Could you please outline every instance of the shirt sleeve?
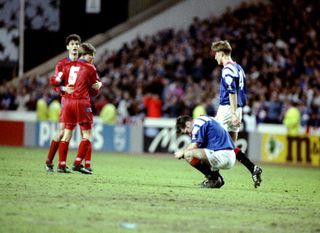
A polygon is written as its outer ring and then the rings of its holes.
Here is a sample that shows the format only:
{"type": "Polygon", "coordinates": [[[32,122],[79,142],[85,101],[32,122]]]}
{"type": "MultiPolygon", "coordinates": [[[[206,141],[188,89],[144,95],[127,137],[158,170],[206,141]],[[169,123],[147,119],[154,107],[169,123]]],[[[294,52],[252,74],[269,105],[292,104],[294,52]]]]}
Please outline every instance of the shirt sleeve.
{"type": "Polygon", "coordinates": [[[92,96],[97,96],[99,92],[99,90],[96,90],[91,87],[92,85],[98,81],[101,82],[99,77],[98,74],[97,74],[95,69],[92,69],[91,71],[90,80],[90,84],[89,95],[92,96]]]}
{"type": "Polygon", "coordinates": [[[236,89],[235,74],[234,70],[230,67],[227,66],[223,68],[222,73],[222,81],[226,87],[227,92],[230,94],[234,94],[236,93],[236,89]]]}

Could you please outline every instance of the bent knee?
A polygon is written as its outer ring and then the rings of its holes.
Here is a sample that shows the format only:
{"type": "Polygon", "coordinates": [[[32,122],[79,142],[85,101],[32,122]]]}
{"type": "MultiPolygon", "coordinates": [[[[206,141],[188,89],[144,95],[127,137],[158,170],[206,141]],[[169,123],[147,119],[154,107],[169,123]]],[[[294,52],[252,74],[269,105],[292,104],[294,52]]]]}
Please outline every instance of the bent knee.
{"type": "Polygon", "coordinates": [[[62,138],[64,134],[64,129],[59,129],[58,134],[60,138],[62,138]]]}
{"type": "Polygon", "coordinates": [[[192,153],[189,151],[188,151],[184,153],[184,157],[186,161],[191,162],[193,158],[193,153],[192,153]]]}
{"type": "Polygon", "coordinates": [[[201,159],[201,155],[200,157],[198,151],[200,150],[194,149],[190,149],[192,150],[187,150],[184,154],[185,161],[186,159],[189,162],[191,162],[194,158],[201,159]]]}
{"type": "Polygon", "coordinates": [[[56,141],[60,141],[62,138],[64,134],[64,130],[62,129],[63,130],[59,129],[55,135],[54,134],[53,139],[56,141]]]}
{"type": "Polygon", "coordinates": [[[189,162],[190,162],[195,158],[202,160],[203,158],[203,154],[201,149],[189,149],[191,150],[187,150],[184,154],[184,158],[189,162]]]}

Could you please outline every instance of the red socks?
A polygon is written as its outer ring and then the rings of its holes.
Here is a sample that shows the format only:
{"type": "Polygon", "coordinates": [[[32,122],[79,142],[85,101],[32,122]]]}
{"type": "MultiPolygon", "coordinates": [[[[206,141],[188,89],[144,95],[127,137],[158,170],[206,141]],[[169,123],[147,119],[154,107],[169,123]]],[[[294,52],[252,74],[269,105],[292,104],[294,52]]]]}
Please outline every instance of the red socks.
{"type": "Polygon", "coordinates": [[[61,142],[57,141],[59,142],[52,140],[50,146],[47,158],[46,164],[52,164],[54,158],[57,151],[59,147],[59,143],[61,142]]]}
{"type": "Polygon", "coordinates": [[[195,157],[190,161],[190,165],[194,166],[194,167],[198,165],[200,163],[200,159],[199,159],[195,157]]]}
{"type": "Polygon", "coordinates": [[[69,143],[69,142],[64,141],[60,141],[59,148],[59,165],[57,165],[61,168],[66,167],[66,160],[68,151],[69,143]]]}
{"type": "MultiPolygon", "coordinates": [[[[61,168],[66,167],[66,162],[68,151],[69,146],[69,142],[64,141],[58,142],[52,141],[49,152],[48,157],[47,164],[50,160],[52,164],[52,161],[56,152],[59,148],[59,159],[58,166],[61,168]]],[[[80,165],[83,159],[85,160],[85,168],[91,168],[92,145],[90,141],[86,139],[82,139],[78,149],[78,154],[76,158],[75,159],[74,165],[76,166],[80,165]]]]}
{"type": "MultiPolygon", "coordinates": [[[[87,139],[82,139],[78,149],[78,154],[75,160],[74,165],[74,166],[78,166],[80,165],[82,161],[85,157],[88,151],[91,147],[91,142],[87,139]]],[[[91,156],[91,151],[90,153],[90,158],[91,156]]]]}
{"type": "Polygon", "coordinates": [[[237,155],[239,151],[240,151],[242,150],[238,147],[237,146],[234,150],[235,154],[237,155]]]}
{"type": "Polygon", "coordinates": [[[91,168],[91,163],[92,149],[92,145],[91,142],[86,153],[85,158],[84,156],[85,164],[85,168],[91,168]]]}

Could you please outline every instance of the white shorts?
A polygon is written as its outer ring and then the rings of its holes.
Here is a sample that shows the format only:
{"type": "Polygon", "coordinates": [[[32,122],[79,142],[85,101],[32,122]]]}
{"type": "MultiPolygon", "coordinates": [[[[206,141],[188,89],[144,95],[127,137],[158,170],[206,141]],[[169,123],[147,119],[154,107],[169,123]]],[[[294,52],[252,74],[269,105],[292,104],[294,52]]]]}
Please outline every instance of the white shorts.
{"type": "MultiPolygon", "coordinates": [[[[219,105],[215,118],[221,125],[224,128],[229,132],[239,132],[240,126],[238,127],[233,126],[231,123],[232,114],[231,113],[231,109],[230,105],[219,105]]],[[[238,107],[236,113],[238,117],[240,122],[242,121],[242,107],[238,107]]]]}
{"type": "Polygon", "coordinates": [[[206,149],[204,149],[205,153],[213,171],[221,169],[229,169],[234,166],[236,160],[236,156],[234,150],[221,150],[217,151],[206,149]]]}

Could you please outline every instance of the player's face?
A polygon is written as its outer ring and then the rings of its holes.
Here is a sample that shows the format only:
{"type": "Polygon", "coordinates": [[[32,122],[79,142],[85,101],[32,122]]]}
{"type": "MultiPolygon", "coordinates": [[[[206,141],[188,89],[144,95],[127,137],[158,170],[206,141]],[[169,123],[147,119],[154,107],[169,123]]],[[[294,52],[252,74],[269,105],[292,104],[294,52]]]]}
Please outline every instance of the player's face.
{"type": "Polygon", "coordinates": [[[217,61],[218,65],[222,65],[223,64],[222,61],[223,54],[220,50],[219,52],[216,52],[215,55],[215,60],[217,61]]]}
{"type": "Polygon", "coordinates": [[[67,45],[67,49],[70,53],[74,54],[78,54],[79,49],[80,45],[80,42],[76,40],[70,40],[69,44],[67,45]]]}
{"type": "Polygon", "coordinates": [[[188,134],[187,135],[191,136],[192,132],[193,122],[189,121],[185,123],[185,128],[180,131],[184,134],[188,134]]]}
{"type": "Polygon", "coordinates": [[[95,58],[95,54],[86,54],[86,57],[85,58],[88,62],[93,63],[93,62],[95,58]]]}

